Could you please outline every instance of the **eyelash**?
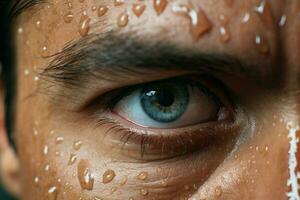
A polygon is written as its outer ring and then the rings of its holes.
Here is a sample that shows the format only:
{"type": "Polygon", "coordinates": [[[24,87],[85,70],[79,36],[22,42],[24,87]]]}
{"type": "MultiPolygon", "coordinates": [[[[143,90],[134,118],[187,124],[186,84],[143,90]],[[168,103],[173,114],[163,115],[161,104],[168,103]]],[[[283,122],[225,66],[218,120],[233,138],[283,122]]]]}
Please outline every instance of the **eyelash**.
{"type": "MultiPolygon", "coordinates": [[[[148,84],[153,84],[151,83],[147,83],[145,84],[135,85],[122,88],[106,93],[97,98],[88,105],[92,105],[91,111],[92,113],[92,119],[96,119],[95,124],[95,128],[99,128],[108,125],[111,127],[107,130],[106,130],[103,136],[105,138],[113,133],[119,140],[118,145],[123,152],[128,141],[134,141],[140,145],[140,160],[149,160],[145,157],[147,144],[151,143],[150,146],[160,144],[166,148],[172,149],[178,145],[185,145],[180,147],[182,150],[180,155],[182,155],[189,151],[192,151],[195,145],[190,143],[197,143],[197,147],[206,145],[206,141],[215,141],[207,138],[208,137],[216,137],[216,132],[230,132],[231,126],[228,126],[228,121],[210,125],[210,127],[205,127],[201,130],[197,129],[193,131],[189,130],[185,131],[185,136],[178,134],[172,137],[156,136],[151,135],[144,131],[138,132],[137,130],[133,130],[123,125],[119,122],[102,113],[107,113],[114,114],[112,110],[118,102],[136,90],[148,84]]],[[[200,83],[195,85],[204,93],[220,104],[220,110],[224,105],[221,99],[212,92],[200,83]]],[[[195,84],[194,80],[198,80],[202,77],[188,77],[180,77],[169,79],[179,81],[186,83],[195,84]]],[[[215,85],[225,92],[225,95],[227,99],[226,89],[215,80],[213,80],[215,85]]],[[[160,154],[163,154],[164,149],[162,149],[160,154]]],[[[158,155],[158,157],[163,157],[163,155],[158,155]]],[[[167,157],[170,158],[173,156],[167,157]]]]}

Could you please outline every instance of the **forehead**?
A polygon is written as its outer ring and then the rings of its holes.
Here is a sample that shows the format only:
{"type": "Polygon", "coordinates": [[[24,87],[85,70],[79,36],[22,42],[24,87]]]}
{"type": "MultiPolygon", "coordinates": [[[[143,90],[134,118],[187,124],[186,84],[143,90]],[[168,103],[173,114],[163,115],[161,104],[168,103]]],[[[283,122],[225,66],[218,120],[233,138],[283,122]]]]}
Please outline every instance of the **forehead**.
{"type": "Polygon", "coordinates": [[[46,2],[41,2],[28,11],[24,12],[20,19],[19,25],[24,31],[23,40],[35,47],[35,54],[54,54],[59,51],[69,42],[90,34],[106,34],[113,30],[128,33],[144,40],[158,40],[172,42],[179,46],[198,49],[207,52],[220,52],[237,56],[250,61],[255,65],[273,66],[278,64],[278,54],[283,54],[293,68],[299,63],[299,52],[300,40],[298,36],[300,31],[300,1],[289,1],[271,0],[267,1],[253,0],[213,0],[209,1],[201,0],[170,0],[152,1],[129,0],[125,1],[119,0],[109,1],[103,0],[99,1],[91,0],[66,0],[62,1],[50,0],[46,2]],[[205,22],[196,30],[197,38],[194,37],[192,24],[195,19],[195,14],[186,15],[175,11],[177,6],[186,6],[199,12],[207,19],[211,26],[206,32],[205,22]],[[138,14],[137,4],[143,6],[142,14],[138,14]],[[268,55],[257,55],[257,52],[268,55]]]}

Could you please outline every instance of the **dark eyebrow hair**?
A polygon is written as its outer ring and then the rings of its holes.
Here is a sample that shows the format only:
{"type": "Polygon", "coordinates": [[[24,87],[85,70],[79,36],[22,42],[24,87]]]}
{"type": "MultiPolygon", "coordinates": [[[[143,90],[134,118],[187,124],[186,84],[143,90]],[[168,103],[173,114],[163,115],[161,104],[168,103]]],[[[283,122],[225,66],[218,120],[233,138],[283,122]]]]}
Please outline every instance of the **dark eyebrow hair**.
{"type": "Polygon", "coordinates": [[[130,77],[142,77],[147,75],[147,73],[157,73],[169,70],[173,71],[178,70],[192,72],[212,74],[225,74],[237,76],[246,76],[265,85],[269,83],[273,84],[277,82],[273,80],[279,75],[270,74],[267,78],[259,70],[259,66],[252,66],[232,56],[217,53],[213,54],[200,52],[191,48],[182,48],[174,44],[162,41],[143,40],[130,33],[122,34],[112,31],[102,35],[92,34],[69,43],[65,47],[62,51],[54,55],[52,61],[40,74],[41,78],[56,85],[76,87],[83,87],[83,84],[91,80],[91,78],[97,78],[112,81],[116,81],[130,77]]]}
{"type": "Polygon", "coordinates": [[[37,5],[41,4],[46,2],[46,0],[13,0],[10,4],[9,8],[10,6],[9,12],[8,14],[10,19],[14,19],[22,13],[37,5]]]}

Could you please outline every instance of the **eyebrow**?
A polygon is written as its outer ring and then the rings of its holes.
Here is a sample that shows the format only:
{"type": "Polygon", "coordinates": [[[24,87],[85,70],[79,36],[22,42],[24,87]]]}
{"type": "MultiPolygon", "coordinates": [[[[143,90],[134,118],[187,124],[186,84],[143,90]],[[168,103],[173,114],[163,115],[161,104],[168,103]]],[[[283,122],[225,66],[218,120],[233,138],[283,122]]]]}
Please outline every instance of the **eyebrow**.
{"type": "Polygon", "coordinates": [[[53,59],[47,67],[43,69],[39,76],[43,79],[56,85],[79,87],[83,87],[84,83],[89,82],[91,78],[102,79],[109,81],[114,81],[123,80],[129,77],[135,77],[142,78],[146,76],[150,73],[152,74],[169,71],[184,71],[193,73],[214,74],[226,74],[230,76],[241,77],[246,77],[251,79],[259,84],[267,85],[276,83],[275,79],[277,78],[279,73],[275,71],[267,76],[260,71],[261,66],[253,66],[230,55],[214,53],[214,54],[201,52],[192,48],[182,48],[177,45],[163,41],[144,40],[136,36],[132,33],[117,33],[114,31],[100,35],[96,34],[92,34],[69,43],[65,47],[61,52],[51,56],[53,59]]]}
{"type": "Polygon", "coordinates": [[[31,8],[42,3],[44,3],[47,1],[45,0],[13,0],[10,4],[9,15],[11,19],[14,19],[18,16],[24,12],[25,12],[31,8]]]}

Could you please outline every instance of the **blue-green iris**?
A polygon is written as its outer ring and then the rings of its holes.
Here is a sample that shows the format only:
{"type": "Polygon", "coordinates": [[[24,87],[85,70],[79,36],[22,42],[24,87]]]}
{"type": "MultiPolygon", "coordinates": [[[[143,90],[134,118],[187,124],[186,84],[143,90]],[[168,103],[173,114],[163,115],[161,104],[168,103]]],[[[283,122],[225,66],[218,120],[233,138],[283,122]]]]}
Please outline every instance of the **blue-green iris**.
{"type": "Polygon", "coordinates": [[[187,108],[189,101],[189,94],[188,87],[183,84],[176,84],[175,82],[171,83],[159,83],[146,86],[142,91],[140,96],[142,108],[149,117],[156,121],[163,123],[169,123],[177,120],[183,115],[187,108]]]}

